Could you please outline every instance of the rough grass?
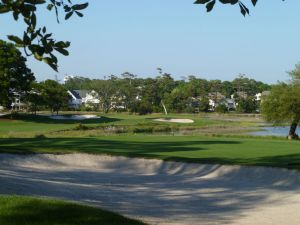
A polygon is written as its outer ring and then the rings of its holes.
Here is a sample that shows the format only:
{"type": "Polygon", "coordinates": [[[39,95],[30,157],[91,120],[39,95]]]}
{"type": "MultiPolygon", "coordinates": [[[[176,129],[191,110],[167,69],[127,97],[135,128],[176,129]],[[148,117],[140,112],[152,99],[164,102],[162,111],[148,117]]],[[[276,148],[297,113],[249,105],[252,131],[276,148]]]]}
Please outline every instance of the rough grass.
{"type": "Polygon", "coordinates": [[[141,225],[145,223],[126,218],[118,214],[96,208],[55,200],[38,198],[14,196],[0,196],[0,224],[3,225],[141,225]]]}
{"type": "Polygon", "coordinates": [[[156,114],[143,116],[124,114],[114,114],[100,115],[101,119],[91,119],[79,121],[65,120],[57,120],[51,119],[45,116],[39,116],[24,114],[18,114],[14,115],[8,115],[0,117],[0,137],[33,137],[37,135],[43,134],[47,136],[77,136],[83,135],[86,136],[93,136],[92,131],[85,135],[78,129],[78,124],[81,123],[87,130],[90,129],[98,134],[111,133],[146,133],[169,132],[180,130],[184,132],[194,133],[193,129],[196,133],[200,133],[198,129],[202,129],[202,133],[208,132],[215,133],[222,133],[225,129],[227,133],[232,127],[232,132],[236,133],[258,126],[254,121],[235,121],[224,119],[209,118],[207,115],[177,114],[172,114],[167,116],[160,114],[156,114]],[[187,118],[196,121],[192,124],[185,124],[162,122],[155,122],[154,119],[163,117],[164,118],[187,118]]]}

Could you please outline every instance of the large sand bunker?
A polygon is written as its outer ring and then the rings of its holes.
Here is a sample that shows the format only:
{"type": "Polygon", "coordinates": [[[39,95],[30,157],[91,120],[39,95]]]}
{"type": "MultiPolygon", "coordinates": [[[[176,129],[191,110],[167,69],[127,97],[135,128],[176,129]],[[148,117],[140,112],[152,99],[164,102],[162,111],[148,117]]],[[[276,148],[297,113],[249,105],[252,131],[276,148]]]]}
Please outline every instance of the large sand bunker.
{"type": "Polygon", "coordinates": [[[159,122],[164,122],[179,123],[194,123],[194,121],[190,119],[172,119],[161,118],[157,119],[154,119],[154,121],[159,122]]]}
{"type": "Polygon", "coordinates": [[[76,201],[101,207],[135,218],[141,219],[151,224],[194,224],[234,224],[243,225],[262,224],[266,225],[277,224],[300,225],[300,176],[299,172],[273,168],[230,166],[190,164],[175,162],[166,162],[159,160],[151,160],[132,158],[90,155],[84,154],[56,155],[20,155],[0,154],[0,194],[10,194],[33,195],[55,197],[76,201]]]}

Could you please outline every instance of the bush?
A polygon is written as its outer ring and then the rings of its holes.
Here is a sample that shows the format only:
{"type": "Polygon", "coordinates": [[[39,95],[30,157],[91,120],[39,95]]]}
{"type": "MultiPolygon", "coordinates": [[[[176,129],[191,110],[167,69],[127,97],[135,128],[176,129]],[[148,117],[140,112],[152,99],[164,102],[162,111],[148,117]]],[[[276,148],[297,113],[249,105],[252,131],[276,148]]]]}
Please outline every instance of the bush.
{"type": "Polygon", "coordinates": [[[43,139],[47,137],[43,134],[38,134],[34,136],[36,137],[35,138],[39,139],[43,139]]]}
{"type": "Polygon", "coordinates": [[[228,109],[226,105],[225,104],[221,104],[219,105],[215,108],[215,112],[222,113],[227,113],[228,111],[228,109]]]}
{"type": "Polygon", "coordinates": [[[89,128],[89,127],[80,123],[73,129],[76,130],[88,130],[89,128]]]}
{"type": "Polygon", "coordinates": [[[150,114],[154,111],[153,110],[152,104],[148,103],[150,102],[143,101],[142,102],[138,102],[135,107],[132,111],[138,113],[139,115],[143,115],[150,114]]]}
{"type": "Polygon", "coordinates": [[[256,112],[256,111],[258,107],[255,100],[251,98],[246,98],[248,99],[241,99],[238,101],[237,108],[237,112],[244,113],[251,113],[256,112]]]}

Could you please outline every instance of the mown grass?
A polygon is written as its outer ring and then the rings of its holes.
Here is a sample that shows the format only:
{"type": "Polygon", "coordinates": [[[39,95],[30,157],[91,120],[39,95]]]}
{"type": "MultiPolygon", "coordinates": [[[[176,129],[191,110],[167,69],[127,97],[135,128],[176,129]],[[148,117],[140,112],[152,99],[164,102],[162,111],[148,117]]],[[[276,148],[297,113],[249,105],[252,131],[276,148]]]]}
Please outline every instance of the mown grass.
{"type": "Polygon", "coordinates": [[[100,154],[121,155],[131,157],[136,157],[157,158],[165,160],[182,161],[186,162],[205,163],[230,164],[254,166],[266,166],[281,167],[295,169],[300,169],[300,142],[276,139],[220,137],[192,136],[155,136],[133,135],[123,136],[110,136],[94,138],[0,138],[0,153],[52,153],[56,154],[80,152],[81,153],[100,154]]]}
{"type": "Polygon", "coordinates": [[[0,224],[3,225],[144,225],[142,222],[124,217],[118,214],[92,207],[85,206],[63,201],[50,199],[15,196],[0,196],[0,224]]]}

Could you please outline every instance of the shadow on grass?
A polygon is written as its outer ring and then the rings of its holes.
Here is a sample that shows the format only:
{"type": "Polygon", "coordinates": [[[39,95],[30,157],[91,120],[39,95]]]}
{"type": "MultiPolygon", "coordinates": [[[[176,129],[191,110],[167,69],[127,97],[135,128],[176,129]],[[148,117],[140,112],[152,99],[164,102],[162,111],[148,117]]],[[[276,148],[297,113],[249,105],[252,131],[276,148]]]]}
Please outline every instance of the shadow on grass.
{"type": "Polygon", "coordinates": [[[106,153],[133,156],[135,155],[140,156],[155,156],[155,153],[168,153],[180,151],[197,151],[206,150],[208,145],[235,145],[241,143],[237,141],[226,141],[218,140],[212,141],[208,140],[190,141],[160,141],[146,142],[115,140],[105,140],[94,138],[2,138],[0,141],[0,153],[40,153],[38,152],[47,153],[68,153],[72,152],[93,153],[97,154],[106,153]]]}
{"type": "Polygon", "coordinates": [[[251,150],[242,150],[245,146],[243,142],[239,141],[225,140],[219,140],[179,141],[175,139],[172,141],[142,141],[120,140],[106,140],[95,138],[2,138],[0,141],[0,153],[17,153],[22,154],[45,153],[61,154],[79,152],[79,153],[100,154],[118,155],[134,157],[157,158],[172,161],[180,161],[194,163],[199,163],[236,165],[262,166],[281,167],[291,169],[300,169],[300,154],[291,153],[276,155],[276,151],[268,153],[271,155],[256,157],[251,150]],[[228,146],[238,146],[239,144],[241,147],[234,147],[236,150],[236,158],[232,152],[227,158],[227,153],[228,146]],[[213,152],[209,157],[207,150],[213,152]],[[205,156],[200,152],[206,150],[205,156]]]}
{"type": "Polygon", "coordinates": [[[29,224],[28,221],[30,221],[30,225],[96,225],[105,225],[109,224],[114,225],[124,224],[131,225],[140,225],[145,224],[140,222],[126,218],[117,214],[99,209],[80,205],[53,200],[52,200],[18,197],[15,196],[11,197],[0,197],[0,218],[0,224],[18,225],[29,224]]]}
{"type": "MultiPolygon", "coordinates": [[[[16,114],[12,115],[6,115],[2,117],[2,119],[6,119],[11,120],[9,119],[15,120],[19,120],[25,122],[39,123],[52,124],[79,124],[77,123],[86,124],[90,124],[107,123],[111,123],[116,122],[121,120],[122,119],[115,118],[111,118],[103,116],[100,117],[100,118],[80,120],[60,120],[52,119],[47,116],[36,115],[26,114],[16,114]]],[[[68,115],[66,116],[70,116],[72,115],[68,115]]]]}

